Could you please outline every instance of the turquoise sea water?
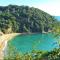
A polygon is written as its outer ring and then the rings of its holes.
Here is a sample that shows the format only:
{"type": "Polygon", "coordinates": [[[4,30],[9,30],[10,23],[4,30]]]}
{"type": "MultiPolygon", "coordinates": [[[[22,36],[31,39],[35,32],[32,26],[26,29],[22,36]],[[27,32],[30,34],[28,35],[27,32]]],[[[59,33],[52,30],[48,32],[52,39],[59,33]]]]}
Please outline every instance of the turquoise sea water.
{"type": "Polygon", "coordinates": [[[7,43],[9,43],[13,46],[17,48],[17,51],[27,53],[25,52],[29,52],[33,50],[42,50],[49,51],[55,49],[53,48],[58,48],[57,39],[59,39],[55,37],[52,33],[47,33],[49,34],[29,34],[19,35],[14,38],[7,43]]]}

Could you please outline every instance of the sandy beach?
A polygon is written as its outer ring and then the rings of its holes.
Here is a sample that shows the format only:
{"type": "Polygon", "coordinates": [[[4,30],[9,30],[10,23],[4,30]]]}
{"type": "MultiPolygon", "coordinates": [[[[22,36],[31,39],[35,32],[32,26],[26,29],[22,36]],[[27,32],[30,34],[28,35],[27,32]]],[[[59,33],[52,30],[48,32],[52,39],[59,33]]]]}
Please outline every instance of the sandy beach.
{"type": "Polygon", "coordinates": [[[20,33],[12,33],[10,34],[4,34],[1,36],[0,37],[0,59],[3,60],[4,52],[5,47],[7,46],[7,42],[16,36],[22,34],[20,33]]]}

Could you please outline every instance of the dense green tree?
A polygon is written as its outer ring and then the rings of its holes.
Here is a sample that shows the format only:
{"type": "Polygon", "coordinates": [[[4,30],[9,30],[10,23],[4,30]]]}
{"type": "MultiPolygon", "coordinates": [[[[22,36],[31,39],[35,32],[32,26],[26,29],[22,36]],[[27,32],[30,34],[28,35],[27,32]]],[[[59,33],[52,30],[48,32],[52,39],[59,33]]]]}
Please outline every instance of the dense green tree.
{"type": "Polygon", "coordinates": [[[25,6],[24,6],[11,5],[7,6],[4,6],[6,7],[0,6],[0,27],[1,31],[5,32],[6,33],[5,31],[8,29],[8,31],[10,27],[11,29],[10,33],[11,32],[26,32],[30,33],[31,32],[36,33],[37,32],[41,33],[45,31],[45,32],[49,32],[48,31],[53,29],[54,23],[55,21],[56,23],[56,19],[52,16],[47,13],[46,13],[43,11],[36,8],[25,6]]]}

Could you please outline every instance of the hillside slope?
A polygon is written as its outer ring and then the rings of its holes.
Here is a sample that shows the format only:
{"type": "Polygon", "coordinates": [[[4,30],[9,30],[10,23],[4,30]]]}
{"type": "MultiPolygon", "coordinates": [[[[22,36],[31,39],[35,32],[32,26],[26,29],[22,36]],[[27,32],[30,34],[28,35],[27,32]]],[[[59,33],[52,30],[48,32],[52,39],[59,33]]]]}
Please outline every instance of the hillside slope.
{"type": "Polygon", "coordinates": [[[26,32],[37,33],[37,32],[42,33],[43,31],[48,32],[49,29],[50,31],[53,27],[53,25],[55,21],[54,17],[53,17],[47,13],[44,12],[36,8],[25,6],[24,6],[11,5],[7,6],[0,6],[0,30],[4,33],[18,32],[22,33],[26,32]]]}

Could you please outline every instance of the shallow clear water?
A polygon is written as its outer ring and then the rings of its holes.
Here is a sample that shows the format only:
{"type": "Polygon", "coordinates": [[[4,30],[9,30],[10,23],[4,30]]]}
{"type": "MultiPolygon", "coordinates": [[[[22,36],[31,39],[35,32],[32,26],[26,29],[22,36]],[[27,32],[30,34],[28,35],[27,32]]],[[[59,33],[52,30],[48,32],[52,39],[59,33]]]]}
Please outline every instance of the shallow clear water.
{"type": "Polygon", "coordinates": [[[47,33],[49,34],[30,34],[26,35],[28,34],[20,35],[16,36],[16,37],[8,42],[9,43],[13,46],[16,47],[19,52],[24,52],[22,53],[26,52],[29,52],[33,50],[42,50],[49,51],[55,48],[58,48],[58,43],[57,45],[56,40],[57,40],[52,33],[47,33]]]}

